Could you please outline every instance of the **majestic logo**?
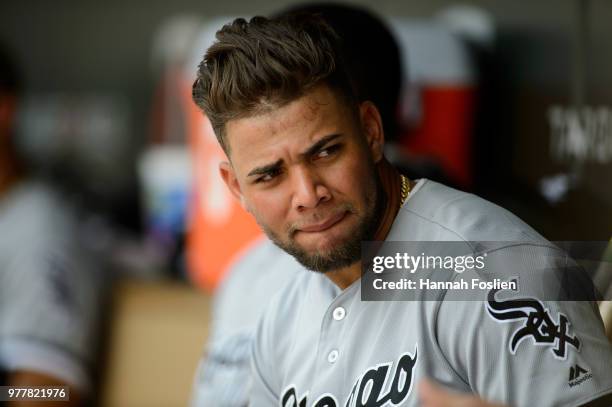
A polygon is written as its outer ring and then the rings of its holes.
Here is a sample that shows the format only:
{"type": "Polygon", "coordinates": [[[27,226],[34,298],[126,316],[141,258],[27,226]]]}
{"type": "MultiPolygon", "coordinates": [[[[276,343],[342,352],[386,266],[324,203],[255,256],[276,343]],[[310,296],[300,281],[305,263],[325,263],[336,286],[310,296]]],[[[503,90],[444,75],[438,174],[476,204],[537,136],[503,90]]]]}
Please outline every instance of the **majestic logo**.
{"type": "Polygon", "coordinates": [[[555,358],[565,360],[567,356],[568,345],[579,351],[581,343],[578,337],[569,335],[568,328],[570,324],[565,314],[558,313],[558,322],[554,321],[549,312],[539,300],[530,298],[518,299],[513,299],[505,301],[496,301],[495,296],[499,289],[489,291],[486,307],[489,314],[495,319],[502,322],[523,321],[523,325],[513,333],[509,346],[510,352],[514,355],[519,344],[526,338],[532,338],[536,345],[549,346],[555,358]]]}
{"type": "MultiPolygon", "coordinates": [[[[395,366],[395,370],[391,373],[392,362],[381,364],[368,368],[356,381],[344,404],[345,407],[381,407],[387,405],[398,405],[404,402],[411,392],[413,382],[414,370],[417,360],[417,349],[415,349],[414,356],[409,353],[402,354],[395,366]]],[[[299,398],[295,385],[290,385],[284,391],[281,398],[281,407],[307,407],[308,391],[299,398]]],[[[311,407],[338,407],[338,401],[334,395],[327,393],[317,398],[311,407]]]]}
{"type": "Polygon", "coordinates": [[[592,378],[593,374],[588,371],[580,366],[581,365],[576,364],[575,366],[570,367],[568,383],[570,387],[573,387],[580,384],[585,381],[592,378]]]}

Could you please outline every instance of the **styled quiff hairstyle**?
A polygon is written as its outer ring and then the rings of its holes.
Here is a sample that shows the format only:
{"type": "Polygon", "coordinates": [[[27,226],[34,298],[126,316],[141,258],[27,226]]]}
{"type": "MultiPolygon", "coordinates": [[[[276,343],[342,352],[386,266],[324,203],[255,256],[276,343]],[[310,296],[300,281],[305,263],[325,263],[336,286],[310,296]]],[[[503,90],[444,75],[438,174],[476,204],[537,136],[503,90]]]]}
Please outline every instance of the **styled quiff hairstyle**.
{"type": "Polygon", "coordinates": [[[198,73],[192,89],[193,100],[202,109],[209,119],[221,146],[229,155],[229,147],[225,135],[225,126],[228,121],[262,114],[281,107],[299,98],[319,84],[326,84],[352,108],[356,109],[355,93],[342,58],[340,39],[329,25],[320,17],[306,12],[276,18],[254,17],[249,21],[239,18],[226,25],[216,33],[216,41],[207,51],[198,69],[198,73]]]}

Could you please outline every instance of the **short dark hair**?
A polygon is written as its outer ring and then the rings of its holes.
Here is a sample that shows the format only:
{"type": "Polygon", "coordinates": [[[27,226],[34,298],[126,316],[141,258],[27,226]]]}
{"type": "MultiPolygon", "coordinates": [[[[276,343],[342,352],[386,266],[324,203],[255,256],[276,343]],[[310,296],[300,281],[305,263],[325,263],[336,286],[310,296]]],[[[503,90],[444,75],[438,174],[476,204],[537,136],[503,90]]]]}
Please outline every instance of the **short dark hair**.
{"type": "Polygon", "coordinates": [[[298,13],[277,18],[253,17],[249,22],[240,17],[224,27],[216,33],[217,40],[208,50],[199,66],[197,78],[193,85],[192,95],[195,102],[209,118],[219,142],[228,154],[229,148],[225,135],[225,126],[228,121],[260,114],[282,106],[302,96],[319,84],[326,84],[349,104],[352,108],[356,108],[356,98],[340,50],[340,40],[332,28],[320,17],[307,13],[298,13]]]}
{"type": "Polygon", "coordinates": [[[352,81],[353,87],[358,102],[367,101],[373,102],[378,109],[383,123],[385,139],[395,141],[399,135],[398,108],[402,86],[402,67],[399,46],[392,32],[383,19],[370,10],[357,5],[325,2],[326,3],[310,3],[290,6],[277,14],[279,16],[295,13],[309,13],[318,15],[330,25],[341,39],[341,49],[347,71],[352,81]]]}

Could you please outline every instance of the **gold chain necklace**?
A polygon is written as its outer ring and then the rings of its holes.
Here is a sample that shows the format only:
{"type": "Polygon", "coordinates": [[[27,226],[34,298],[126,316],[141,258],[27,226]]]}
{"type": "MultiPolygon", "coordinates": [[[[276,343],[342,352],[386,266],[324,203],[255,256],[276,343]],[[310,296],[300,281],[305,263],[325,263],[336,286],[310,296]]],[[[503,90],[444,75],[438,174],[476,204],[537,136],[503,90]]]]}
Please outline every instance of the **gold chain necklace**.
{"type": "Polygon", "coordinates": [[[401,199],[400,206],[402,206],[406,200],[409,194],[410,190],[410,184],[408,178],[401,174],[400,173],[401,181],[401,199]]]}

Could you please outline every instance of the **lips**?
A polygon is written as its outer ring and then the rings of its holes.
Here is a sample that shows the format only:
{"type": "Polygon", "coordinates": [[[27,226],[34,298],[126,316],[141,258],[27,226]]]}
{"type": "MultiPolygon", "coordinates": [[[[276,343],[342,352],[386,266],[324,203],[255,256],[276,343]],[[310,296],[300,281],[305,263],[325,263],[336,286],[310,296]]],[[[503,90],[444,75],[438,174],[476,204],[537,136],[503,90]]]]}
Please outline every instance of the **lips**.
{"type": "Polygon", "coordinates": [[[299,231],[308,233],[312,233],[321,232],[331,228],[336,224],[340,222],[345,217],[347,213],[346,211],[342,211],[323,222],[316,224],[300,227],[299,231]]]}

